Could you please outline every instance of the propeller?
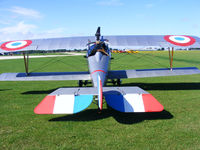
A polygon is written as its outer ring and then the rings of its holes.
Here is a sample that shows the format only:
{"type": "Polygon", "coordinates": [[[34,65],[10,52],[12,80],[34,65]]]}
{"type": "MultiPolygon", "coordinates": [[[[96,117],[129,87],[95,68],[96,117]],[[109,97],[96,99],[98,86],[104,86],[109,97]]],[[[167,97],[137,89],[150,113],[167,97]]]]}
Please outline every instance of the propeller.
{"type": "Polygon", "coordinates": [[[100,39],[101,34],[100,33],[100,27],[98,27],[95,35],[96,37],[96,41],[99,41],[100,39]]]}

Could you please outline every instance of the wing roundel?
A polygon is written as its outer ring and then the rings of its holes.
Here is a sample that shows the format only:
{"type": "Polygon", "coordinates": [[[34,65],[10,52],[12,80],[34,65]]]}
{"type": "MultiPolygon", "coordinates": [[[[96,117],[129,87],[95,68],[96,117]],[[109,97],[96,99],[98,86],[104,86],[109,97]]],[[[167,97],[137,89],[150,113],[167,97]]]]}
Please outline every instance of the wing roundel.
{"type": "Polygon", "coordinates": [[[7,51],[13,51],[22,49],[32,44],[32,41],[30,40],[20,40],[16,41],[11,41],[3,43],[0,48],[7,51]]]}
{"type": "Polygon", "coordinates": [[[193,37],[184,35],[167,35],[163,37],[165,38],[164,39],[168,42],[175,45],[180,46],[188,46],[193,45],[196,41],[193,37]]]}

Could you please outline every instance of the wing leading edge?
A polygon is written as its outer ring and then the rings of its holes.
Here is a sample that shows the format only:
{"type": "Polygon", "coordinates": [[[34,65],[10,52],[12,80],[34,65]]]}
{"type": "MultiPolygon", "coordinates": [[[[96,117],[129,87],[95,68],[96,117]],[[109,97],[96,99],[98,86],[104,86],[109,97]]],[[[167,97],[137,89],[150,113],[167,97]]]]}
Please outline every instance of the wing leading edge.
{"type": "Polygon", "coordinates": [[[152,77],[169,76],[185,75],[200,74],[200,70],[198,68],[194,67],[186,67],[182,68],[173,68],[172,72],[169,68],[150,69],[146,69],[128,70],[117,70],[109,71],[108,74],[108,78],[111,79],[129,78],[137,78],[152,77]]]}
{"type": "MultiPolygon", "coordinates": [[[[195,36],[177,35],[132,35],[126,36],[128,35],[123,35],[121,36],[105,36],[104,38],[109,40],[110,46],[112,48],[126,48],[143,47],[147,46],[168,47],[185,47],[189,48],[191,47],[193,48],[200,47],[200,38],[195,36]]],[[[5,42],[0,43],[0,52],[10,52],[21,51],[40,50],[51,50],[68,49],[66,50],[75,49],[85,49],[89,39],[91,41],[95,41],[95,36],[85,36],[83,37],[70,37],[56,38],[42,39],[24,40],[20,40],[5,42]]]]}
{"type": "Polygon", "coordinates": [[[37,72],[33,73],[29,73],[28,77],[26,73],[4,73],[0,74],[0,81],[46,81],[53,80],[51,81],[60,80],[91,80],[91,78],[89,72],[37,72]]]}

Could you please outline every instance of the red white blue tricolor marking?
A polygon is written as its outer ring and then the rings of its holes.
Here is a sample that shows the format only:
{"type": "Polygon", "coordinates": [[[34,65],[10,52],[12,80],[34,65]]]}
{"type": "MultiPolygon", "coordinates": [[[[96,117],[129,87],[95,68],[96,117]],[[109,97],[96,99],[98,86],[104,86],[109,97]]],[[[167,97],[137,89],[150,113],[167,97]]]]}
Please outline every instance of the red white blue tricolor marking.
{"type": "Polygon", "coordinates": [[[98,80],[97,78],[98,82],[98,106],[101,111],[103,107],[103,95],[102,84],[100,76],[99,75],[97,76],[98,80]]]}
{"type": "Polygon", "coordinates": [[[72,114],[77,113],[85,109],[91,104],[93,99],[93,95],[74,95],[70,94],[72,95],[49,95],[44,98],[41,102],[34,110],[35,113],[38,114],[72,114]]]}
{"type": "Polygon", "coordinates": [[[124,94],[126,95],[118,94],[106,94],[105,97],[107,104],[114,109],[119,111],[122,112],[159,112],[163,110],[164,109],[162,105],[150,94],[140,94],[135,93],[131,94],[124,94]]]}
{"type": "Polygon", "coordinates": [[[0,48],[7,51],[13,51],[22,49],[30,45],[32,42],[31,40],[20,40],[16,41],[11,41],[3,43],[0,48]]]}
{"type": "Polygon", "coordinates": [[[167,35],[163,37],[165,38],[164,39],[170,43],[178,46],[188,46],[193,45],[196,41],[193,37],[189,36],[181,35],[167,35]]]}

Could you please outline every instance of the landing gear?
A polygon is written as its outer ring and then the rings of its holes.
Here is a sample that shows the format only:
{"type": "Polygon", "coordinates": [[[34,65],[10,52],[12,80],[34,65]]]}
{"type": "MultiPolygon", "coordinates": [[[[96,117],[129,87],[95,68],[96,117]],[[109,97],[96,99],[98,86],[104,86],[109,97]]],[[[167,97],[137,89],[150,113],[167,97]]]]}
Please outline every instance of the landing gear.
{"type": "Polygon", "coordinates": [[[117,85],[120,86],[121,86],[121,79],[117,79],[117,85]]]}
{"type": "Polygon", "coordinates": [[[79,87],[82,87],[83,85],[83,81],[81,80],[78,81],[79,87]]]}
{"type": "Polygon", "coordinates": [[[78,83],[79,87],[83,87],[84,84],[85,86],[88,84],[88,80],[82,81],[84,80],[79,80],[78,83]]]}
{"type": "Polygon", "coordinates": [[[116,79],[115,81],[113,78],[111,82],[113,83],[113,85],[121,86],[121,81],[122,83],[121,79],[116,79]]]}

